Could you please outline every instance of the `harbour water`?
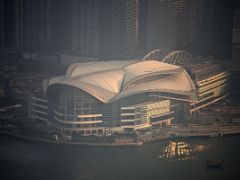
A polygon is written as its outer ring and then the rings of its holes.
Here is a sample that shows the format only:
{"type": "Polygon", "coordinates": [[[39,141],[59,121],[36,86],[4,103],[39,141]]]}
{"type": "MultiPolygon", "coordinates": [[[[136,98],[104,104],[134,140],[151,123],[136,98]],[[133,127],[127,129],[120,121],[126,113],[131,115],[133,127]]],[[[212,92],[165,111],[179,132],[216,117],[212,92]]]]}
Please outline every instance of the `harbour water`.
{"type": "Polygon", "coordinates": [[[113,180],[149,180],[162,179],[166,180],[179,179],[209,180],[236,179],[240,179],[240,174],[239,170],[240,164],[240,136],[228,136],[230,137],[212,138],[188,138],[170,139],[158,142],[147,144],[141,147],[91,147],[67,146],[44,144],[22,141],[7,137],[0,137],[0,180],[20,179],[29,180],[35,179],[44,180],[50,179],[69,180],[90,180],[94,179],[113,180]],[[209,169],[206,165],[207,158],[218,160],[224,160],[223,168],[219,169],[209,169]]]}

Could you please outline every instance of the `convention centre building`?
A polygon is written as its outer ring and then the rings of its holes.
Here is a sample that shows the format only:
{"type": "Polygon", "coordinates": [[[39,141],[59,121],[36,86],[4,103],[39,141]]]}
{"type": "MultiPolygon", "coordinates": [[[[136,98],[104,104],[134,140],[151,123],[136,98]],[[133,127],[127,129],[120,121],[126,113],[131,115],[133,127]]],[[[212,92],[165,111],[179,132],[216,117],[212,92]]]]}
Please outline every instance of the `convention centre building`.
{"type": "Polygon", "coordinates": [[[76,63],[69,66],[65,75],[56,77],[49,79],[44,82],[44,89],[48,102],[48,119],[52,121],[53,125],[60,133],[72,135],[76,134],[83,135],[100,135],[118,133],[134,132],[156,127],[161,127],[170,125],[176,118],[176,113],[185,114],[181,110],[183,104],[189,104],[196,101],[196,91],[194,83],[185,69],[179,66],[154,60],[134,60],[124,61],[101,61],[81,63],[76,63]]]}

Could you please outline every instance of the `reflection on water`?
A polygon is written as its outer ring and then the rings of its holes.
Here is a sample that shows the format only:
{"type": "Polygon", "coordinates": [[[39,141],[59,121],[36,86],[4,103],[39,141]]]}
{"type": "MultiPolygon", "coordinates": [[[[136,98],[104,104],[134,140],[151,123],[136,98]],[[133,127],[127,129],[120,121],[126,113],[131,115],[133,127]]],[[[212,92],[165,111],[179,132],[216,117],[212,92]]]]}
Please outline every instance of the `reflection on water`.
{"type": "Polygon", "coordinates": [[[66,146],[43,144],[21,141],[6,137],[0,136],[0,180],[10,180],[14,179],[33,180],[90,180],[146,180],[151,179],[155,180],[162,179],[166,180],[181,179],[207,180],[208,179],[219,180],[234,179],[240,179],[239,167],[240,157],[240,136],[235,136],[216,138],[180,138],[166,140],[154,143],[150,143],[140,147],[94,147],[66,146]],[[207,168],[206,162],[207,158],[219,160],[225,159],[224,170],[219,171],[207,168]],[[183,160],[195,158],[194,160],[183,160]]]}
{"type": "Polygon", "coordinates": [[[160,157],[158,158],[165,158],[171,160],[192,160],[197,158],[197,156],[196,152],[201,152],[205,150],[206,150],[207,147],[205,145],[199,144],[193,146],[189,143],[182,141],[170,141],[170,142],[163,150],[162,154],[158,156],[160,157]]]}

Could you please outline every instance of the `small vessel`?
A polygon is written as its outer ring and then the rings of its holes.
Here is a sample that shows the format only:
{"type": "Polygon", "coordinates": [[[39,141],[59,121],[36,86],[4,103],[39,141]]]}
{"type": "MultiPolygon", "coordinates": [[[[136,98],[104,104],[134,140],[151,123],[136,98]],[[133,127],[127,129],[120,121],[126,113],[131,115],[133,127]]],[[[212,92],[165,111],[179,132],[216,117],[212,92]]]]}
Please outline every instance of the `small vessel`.
{"type": "Polygon", "coordinates": [[[215,161],[208,159],[207,160],[207,166],[211,168],[221,168],[223,166],[224,162],[223,160],[221,161],[215,161]]]}
{"type": "Polygon", "coordinates": [[[215,131],[214,133],[210,134],[210,137],[214,137],[213,138],[222,136],[221,132],[215,131]]]}
{"type": "Polygon", "coordinates": [[[215,137],[219,137],[219,134],[217,133],[213,133],[215,134],[211,134],[210,137],[215,138],[215,137]]]}

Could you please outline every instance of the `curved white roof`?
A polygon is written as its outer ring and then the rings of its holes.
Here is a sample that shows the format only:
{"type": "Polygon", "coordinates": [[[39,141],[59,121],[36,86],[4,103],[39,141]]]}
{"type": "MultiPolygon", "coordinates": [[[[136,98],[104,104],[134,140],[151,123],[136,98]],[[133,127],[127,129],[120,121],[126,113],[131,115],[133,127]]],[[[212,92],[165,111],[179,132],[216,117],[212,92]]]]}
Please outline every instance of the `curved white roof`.
{"type": "Polygon", "coordinates": [[[124,97],[135,94],[145,92],[166,92],[184,95],[191,95],[195,89],[194,85],[192,81],[187,73],[182,67],[161,62],[153,60],[149,60],[145,61],[104,61],[85,63],[79,63],[73,64],[69,67],[65,76],[49,79],[47,83],[46,88],[47,88],[55,84],[67,85],[81,89],[85,91],[93,96],[99,100],[105,103],[111,102],[124,97]]]}

